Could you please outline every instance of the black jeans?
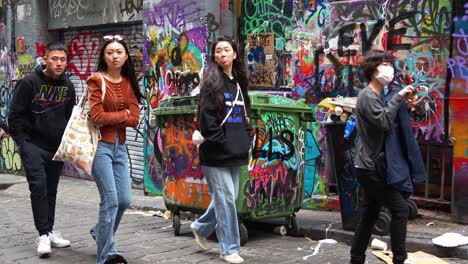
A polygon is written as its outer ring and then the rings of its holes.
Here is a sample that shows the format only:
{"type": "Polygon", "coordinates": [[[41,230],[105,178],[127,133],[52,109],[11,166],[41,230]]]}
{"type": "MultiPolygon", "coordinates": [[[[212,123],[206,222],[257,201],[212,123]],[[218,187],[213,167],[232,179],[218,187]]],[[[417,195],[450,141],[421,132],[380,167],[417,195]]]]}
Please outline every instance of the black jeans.
{"type": "Polygon", "coordinates": [[[409,211],[405,195],[393,187],[385,183],[383,179],[378,176],[375,172],[361,169],[357,169],[357,175],[363,194],[359,223],[355,231],[351,249],[351,264],[361,264],[365,263],[365,253],[368,246],[372,230],[382,206],[387,207],[391,213],[391,226],[390,230],[391,244],[393,255],[393,263],[402,264],[407,257],[407,254],[405,245],[406,239],[407,223],[409,211]]]}
{"type": "Polygon", "coordinates": [[[38,231],[40,236],[47,234],[53,230],[55,216],[56,198],[59,179],[63,166],[63,162],[53,161],[52,159],[55,153],[50,152],[26,140],[20,147],[20,152],[27,179],[29,186],[31,203],[35,226],[38,231]]]}

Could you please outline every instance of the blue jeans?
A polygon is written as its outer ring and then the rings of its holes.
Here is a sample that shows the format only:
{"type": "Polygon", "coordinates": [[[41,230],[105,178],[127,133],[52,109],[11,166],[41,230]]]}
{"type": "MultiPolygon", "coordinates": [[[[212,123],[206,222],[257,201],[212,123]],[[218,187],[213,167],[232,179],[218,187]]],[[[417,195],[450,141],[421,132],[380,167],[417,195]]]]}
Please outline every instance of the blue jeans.
{"type": "Polygon", "coordinates": [[[94,226],[92,230],[96,236],[97,252],[97,264],[104,263],[107,257],[111,255],[118,254],[118,252],[114,247],[114,234],[117,230],[123,214],[126,209],[130,206],[131,200],[131,186],[127,156],[125,144],[120,144],[117,136],[117,140],[115,144],[99,141],[93,164],[92,171],[101,199],[99,211],[99,220],[98,224],[94,226]]]}
{"type": "Polygon", "coordinates": [[[210,236],[216,228],[220,251],[220,255],[228,255],[240,252],[239,230],[237,217],[236,204],[239,188],[240,167],[215,167],[203,166],[204,174],[208,184],[210,194],[212,199],[207,209],[203,215],[194,222],[195,228],[200,235],[204,237],[210,236]]]}

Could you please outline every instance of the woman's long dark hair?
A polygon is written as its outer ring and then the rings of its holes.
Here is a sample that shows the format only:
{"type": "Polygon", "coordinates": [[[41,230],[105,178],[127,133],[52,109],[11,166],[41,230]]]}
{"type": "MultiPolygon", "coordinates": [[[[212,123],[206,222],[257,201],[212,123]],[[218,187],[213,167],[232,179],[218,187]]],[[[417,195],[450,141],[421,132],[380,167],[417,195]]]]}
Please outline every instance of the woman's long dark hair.
{"type": "Polygon", "coordinates": [[[211,51],[211,55],[208,64],[208,68],[204,75],[201,88],[202,93],[206,93],[206,97],[211,99],[212,104],[200,103],[200,111],[208,110],[215,111],[219,114],[219,118],[221,121],[224,117],[225,111],[225,101],[224,94],[225,90],[224,83],[223,70],[221,66],[219,66],[215,60],[215,55],[216,47],[219,42],[225,41],[229,43],[236,54],[236,59],[233,60],[232,73],[235,79],[239,83],[245,102],[246,108],[250,111],[250,100],[247,93],[248,87],[248,80],[246,70],[238,48],[236,42],[230,38],[225,36],[220,36],[213,45],[211,51]]]}
{"type": "Polygon", "coordinates": [[[117,40],[115,39],[110,41],[106,41],[102,48],[100,52],[96,72],[106,72],[108,67],[104,59],[104,55],[105,49],[109,44],[115,42],[119,43],[123,46],[128,57],[123,66],[120,74],[128,79],[132,87],[132,89],[139,103],[140,103],[143,96],[141,93],[136,76],[135,69],[132,62],[128,48],[126,44],[123,40],[117,40]]]}

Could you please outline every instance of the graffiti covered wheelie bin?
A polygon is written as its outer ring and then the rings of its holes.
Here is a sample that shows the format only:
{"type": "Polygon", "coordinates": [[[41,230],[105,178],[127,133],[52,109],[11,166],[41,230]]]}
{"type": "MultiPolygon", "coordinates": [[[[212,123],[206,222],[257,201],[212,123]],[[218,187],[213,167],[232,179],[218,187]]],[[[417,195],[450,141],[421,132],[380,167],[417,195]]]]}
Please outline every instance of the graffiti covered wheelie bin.
{"type": "MultiPolygon", "coordinates": [[[[254,135],[251,147],[249,165],[241,167],[238,199],[236,203],[240,222],[239,227],[242,245],[248,240],[248,231],[242,221],[255,221],[273,218],[285,217],[291,232],[295,233],[297,229],[295,214],[301,207],[303,199],[304,177],[303,173],[304,169],[305,131],[307,123],[313,120],[313,112],[303,100],[297,101],[284,97],[259,93],[250,93],[251,105],[251,121],[254,135]]],[[[198,158],[197,148],[191,141],[192,133],[198,127],[195,116],[198,101],[197,97],[173,97],[161,101],[158,108],[154,111],[160,131],[160,147],[162,156],[163,197],[167,208],[171,211],[174,233],[179,236],[180,228],[180,212],[187,211],[198,214],[203,212],[208,206],[210,199],[208,188],[198,158]]]]}

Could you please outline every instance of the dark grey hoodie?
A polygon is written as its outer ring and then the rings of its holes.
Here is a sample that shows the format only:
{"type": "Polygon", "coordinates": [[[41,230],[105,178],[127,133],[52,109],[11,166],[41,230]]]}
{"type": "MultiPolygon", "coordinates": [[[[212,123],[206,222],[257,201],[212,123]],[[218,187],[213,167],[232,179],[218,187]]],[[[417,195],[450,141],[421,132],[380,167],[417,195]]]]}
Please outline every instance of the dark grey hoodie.
{"type": "Polygon", "coordinates": [[[366,87],[359,93],[356,105],[357,115],[356,125],[357,131],[357,144],[356,146],[357,154],[355,158],[355,167],[370,170],[375,170],[375,167],[373,157],[380,152],[384,150],[385,134],[392,126],[403,97],[397,93],[388,101],[388,105],[386,107],[382,95],[378,95],[368,87],[366,87]]]}

